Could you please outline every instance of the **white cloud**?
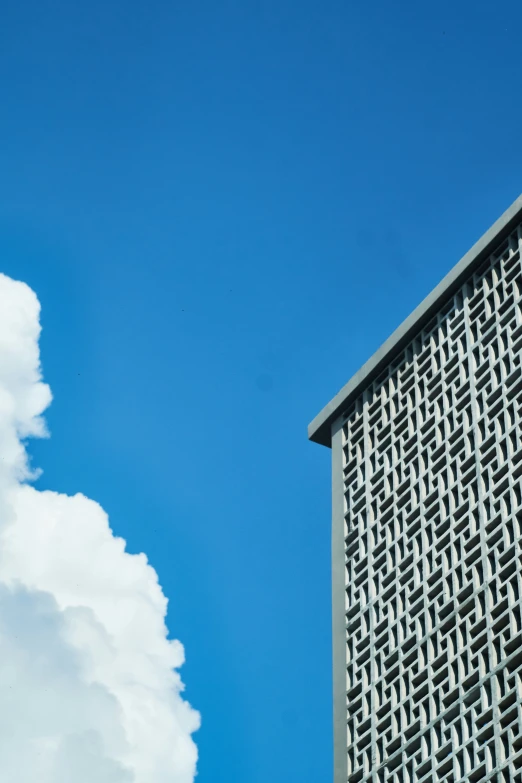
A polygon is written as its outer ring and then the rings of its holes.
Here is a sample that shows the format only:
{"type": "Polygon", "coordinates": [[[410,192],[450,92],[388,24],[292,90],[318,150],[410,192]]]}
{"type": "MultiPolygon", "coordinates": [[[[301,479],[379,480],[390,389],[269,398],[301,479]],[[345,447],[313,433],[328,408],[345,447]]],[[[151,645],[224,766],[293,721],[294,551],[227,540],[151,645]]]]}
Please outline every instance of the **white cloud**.
{"type": "Polygon", "coordinates": [[[15,783],[188,783],[194,781],[197,753],[191,735],[199,726],[199,715],[180,697],[183,687],[177,670],[185,660],[181,643],[167,639],[165,620],[167,604],[155,572],[144,555],[129,555],[123,539],[114,536],[103,508],[80,494],[72,497],[50,491],[40,492],[27,482],[36,475],[30,469],[24,445],[25,438],[46,436],[42,414],[52,399],[49,387],[41,381],[39,353],[39,302],[29,287],[0,274],[0,779],[15,783]]]}

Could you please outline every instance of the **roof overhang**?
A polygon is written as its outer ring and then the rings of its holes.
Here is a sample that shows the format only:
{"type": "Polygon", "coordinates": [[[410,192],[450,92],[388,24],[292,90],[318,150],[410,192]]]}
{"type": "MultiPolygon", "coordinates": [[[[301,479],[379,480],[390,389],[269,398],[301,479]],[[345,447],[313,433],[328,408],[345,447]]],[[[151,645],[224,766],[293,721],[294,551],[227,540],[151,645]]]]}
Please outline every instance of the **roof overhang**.
{"type": "Polygon", "coordinates": [[[522,194],[450,271],[421,303],[392,334],[374,354],[310,423],[308,429],[308,436],[311,441],[330,447],[331,443],[332,425],[352,401],[415,336],[423,326],[445,302],[465,281],[477,266],[492,253],[522,219],[522,194]]]}

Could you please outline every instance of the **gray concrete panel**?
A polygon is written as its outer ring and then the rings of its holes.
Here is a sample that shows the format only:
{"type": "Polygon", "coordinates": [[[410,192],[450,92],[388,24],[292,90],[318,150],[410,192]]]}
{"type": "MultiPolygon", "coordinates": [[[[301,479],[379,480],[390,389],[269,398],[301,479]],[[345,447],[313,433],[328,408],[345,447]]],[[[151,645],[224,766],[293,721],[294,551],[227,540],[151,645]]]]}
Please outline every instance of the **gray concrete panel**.
{"type": "Polygon", "coordinates": [[[479,263],[472,263],[460,285],[442,298],[428,320],[416,321],[417,329],[400,349],[396,346],[377,375],[368,374],[332,423],[332,602],[334,710],[334,783],[522,783],[522,216],[516,224],[509,218],[479,263]]]}

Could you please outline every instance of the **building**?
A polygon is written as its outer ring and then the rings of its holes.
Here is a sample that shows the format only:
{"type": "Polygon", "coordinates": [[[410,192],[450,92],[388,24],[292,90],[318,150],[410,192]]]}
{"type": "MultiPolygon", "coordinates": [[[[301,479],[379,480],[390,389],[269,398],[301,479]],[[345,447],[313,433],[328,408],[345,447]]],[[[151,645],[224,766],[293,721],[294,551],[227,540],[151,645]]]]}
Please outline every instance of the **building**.
{"type": "Polygon", "coordinates": [[[518,199],[311,423],[309,438],[332,449],[333,530],[332,535],[334,707],[334,783],[369,781],[376,783],[456,783],[460,781],[515,783],[522,781],[522,489],[522,197],[518,199]]]}

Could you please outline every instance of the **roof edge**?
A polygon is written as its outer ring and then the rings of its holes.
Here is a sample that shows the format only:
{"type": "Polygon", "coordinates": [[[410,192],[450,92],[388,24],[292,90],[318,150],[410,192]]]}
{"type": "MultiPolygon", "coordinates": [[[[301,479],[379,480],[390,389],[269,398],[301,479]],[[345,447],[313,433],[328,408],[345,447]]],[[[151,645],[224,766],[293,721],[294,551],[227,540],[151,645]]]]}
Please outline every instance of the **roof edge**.
{"type": "Polygon", "coordinates": [[[522,214],[522,194],[517,199],[446,275],[442,280],[424,299],[326,406],[321,411],[308,426],[308,439],[324,446],[331,447],[331,430],[333,422],[341,415],[343,410],[362,389],[366,385],[375,377],[389,361],[393,353],[401,350],[432,315],[449,295],[459,288],[474,268],[479,264],[494,250],[494,246],[503,241],[520,219],[522,214]]]}

